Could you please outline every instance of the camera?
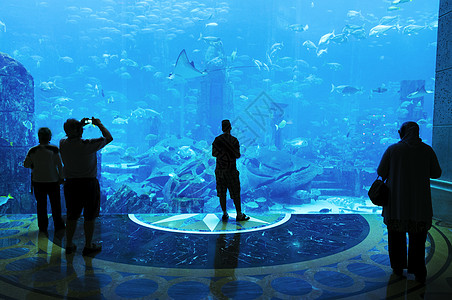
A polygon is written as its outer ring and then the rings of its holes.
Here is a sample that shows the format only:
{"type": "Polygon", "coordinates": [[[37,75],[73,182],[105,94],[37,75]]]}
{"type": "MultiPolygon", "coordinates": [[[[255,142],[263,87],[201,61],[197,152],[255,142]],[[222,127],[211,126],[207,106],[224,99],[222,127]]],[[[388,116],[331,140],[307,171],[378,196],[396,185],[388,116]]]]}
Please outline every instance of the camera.
{"type": "Polygon", "coordinates": [[[85,119],[85,125],[92,124],[93,122],[92,118],[89,118],[85,119]]]}

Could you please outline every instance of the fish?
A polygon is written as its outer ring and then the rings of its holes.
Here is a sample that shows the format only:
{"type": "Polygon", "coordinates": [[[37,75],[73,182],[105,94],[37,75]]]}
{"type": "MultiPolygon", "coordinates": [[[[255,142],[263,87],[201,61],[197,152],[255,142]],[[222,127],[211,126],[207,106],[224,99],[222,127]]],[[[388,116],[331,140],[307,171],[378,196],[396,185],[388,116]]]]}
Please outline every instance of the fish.
{"type": "Polygon", "coordinates": [[[138,67],[138,63],[137,63],[131,59],[124,59],[124,58],[120,60],[120,63],[123,65],[130,67],[138,67]]]}
{"type": "Polygon", "coordinates": [[[288,26],[289,28],[290,29],[294,31],[299,32],[307,31],[309,28],[308,24],[304,25],[304,26],[300,24],[293,24],[288,26]]]}
{"type": "Polygon", "coordinates": [[[386,25],[398,19],[400,17],[398,16],[385,16],[381,18],[379,24],[382,25],[386,25]]]}
{"type": "Polygon", "coordinates": [[[14,199],[11,195],[11,194],[6,195],[8,196],[0,196],[0,206],[1,206],[7,203],[9,199],[14,199]]]}
{"type": "Polygon", "coordinates": [[[348,39],[346,35],[347,34],[342,33],[337,35],[336,35],[330,38],[330,41],[337,43],[343,43],[347,41],[348,39]]]}
{"type": "Polygon", "coordinates": [[[74,63],[74,61],[71,57],[67,56],[63,56],[65,57],[59,57],[59,61],[60,60],[66,63],[74,63]]]}
{"type": "Polygon", "coordinates": [[[348,10],[347,17],[350,18],[363,18],[361,11],[357,11],[351,10],[349,12],[348,10]]]}
{"type": "Polygon", "coordinates": [[[283,48],[284,46],[283,42],[279,43],[275,43],[272,45],[270,50],[271,52],[275,50],[279,50],[283,48]]]}
{"type": "Polygon", "coordinates": [[[231,54],[230,58],[231,60],[232,63],[236,58],[237,56],[237,49],[235,49],[231,54]]]}
{"type": "Polygon", "coordinates": [[[402,9],[398,6],[391,6],[386,9],[389,11],[393,11],[402,9]]]}
{"type": "Polygon", "coordinates": [[[123,79],[130,79],[133,77],[129,74],[131,73],[125,72],[121,72],[123,73],[119,74],[119,77],[123,79]]]}
{"type": "Polygon", "coordinates": [[[328,44],[330,39],[334,37],[334,30],[330,33],[328,33],[322,36],[319,41],[318,46],[322,45],[323,44],[328,44]]]}
{"type": "Polygon", "coordinates": [[[365,39],[367,37],[367,33],[366,33],[365,29],[357,29],[353,31],[350,34],[354,36],[355,38],[360,39],[365,39]]]}
{"type": "Polygon", "coordinates": [[[391,3],[394,4],[400,4],[410,2],[413,0],[395,0],[391,3]]]}
{"type": "Polygon", "coordinates": [[[254,59],[253,58],[253,63],[257,66],[260,71],[263,66],[262,62],[258,61],[260,60],[254,59]]]}
{"type": "Polygon", "coordinates": [[[337,71],[342,69],[342,65],[338,63],[334,63],[334,62],[332,63],[326,63],[325,65],[332,70],[337,71]]]}
{"type": "Polygon", "coordinates": [[[380,87],[376,88],[377,89],[373,89],[370,91],[377,93],[383,93],[389,90],[383,86],[380,87]]]}
{"type": "Polygon", "coordinates": [[[328,48],[324,49],[319,49],[316,53],[318,57],[322,56],[323,54],[327,53],[328,48]]]}
{"type": "Polygon", "coordinates": [[[205,27],[215,27],[219,25],[215,22],[212,22],[207,24],[206,23],[205,27]]]}
{"type": "Polygon", "coordinates": [[[334,84],[332,84],[332,87],[330,93],[331,93],[334,91],[336,91],[345,95],[349,95],[357,93],[361,91],[362,90],[355,87],[347,85],[334,86],[334,84]]]}
{"type": "Polygon", "coordinates": [[[153,134],[148,134],[147,136],[146,134],[145,140],[148,141],[155,140],[157,139],[157,135],[153,134]]]}
{"type": "Polygon", "coordinates": [[[112,121],[112,125],[113,124],[121,125],[128,124],[128,119],[125,119],[123,118],[118,117],[116,118],[112,121]]]}
{"type": "Polygon", "coordinates": [[[221,42],[221,38],[213,36],[203,36],[201,32],[200,35],[198,39],[198,41],[202,40],[207,43],[214,46],[221,42]]]}
{"type": "Polygon", "coordinates": [[[425,90],[425,86],[423,86],[416,91],[409,94],[408,94],[406,98],[411,99],[422,97],[426,96],[433,93],[433,91],[425,90]]]}
{"type": "Polygon", "coordinates": [[[311,41],[309,40],[305,40],[307,41],[303,42],[302,46],[309,50],[312,49],[313,49],[317,50],[317,46],[311,41]]]}
{"type": "Polygon", "coordinates": [[[207,75],[207,72],[198,70],[195,66],[193,61],[190,62],[187,56],[185,49],[183,49],[180,53],[177,59],[174,70],[173,71],[169,76],[170,80],[176,78],[176,76],[186,79],[191,79],[201,77],[207,75]]]}
{"type": "Polygon", "coordinates": [[[22,123],[27,129],[31,131],[33,127],[32,121],[31,123],[29,120],[25,120],[27,121],[23,121],[22,123]]]}
{"type": "Polygon", "coordinates": [[[342,32],[345,33],[349,34],[350,33],[355,30],[363,29],[364,25],[358,25],[350,24],[346,24],[343,29],[342,32]]]}
{"type": "Polygon", "coordinates": [[[288,141],[283,142],[286,144],[295,147],[304,148],[302,147],[307,147],[309,143],[308,142],[307,140],[300,138],[296,138],[288,141]]]}
{"type": "Polygon", "coordinates": [[[282,120],[279,124],[275,124],[276,130],[282,129],[283,128],[287,125],[287,121],[286,120],[282,120]]]}
{"type": "Polygon", "coordinates": [[[0,20],[0,31],[3,27],[3,32],[6,32],[6,24],[0,20]]]}
{"type": "Polygon", "coordinates": [[[406,26],[405,26],[402,31],[403,34],[411,35],[412,33],[416,34],[420,31],[426,28],[427,28],[427,26],[415,25],[416,24],[411,24],[406,26]]]}
{"type": "Polygon", "coordinates": [[[374,35],[378,37],[379,35],[384,34],[389,30],[396,27],[397,26],[391,25],[377,25],[370,30],[369,35],[369,36],[373,36],[374,35]]]}

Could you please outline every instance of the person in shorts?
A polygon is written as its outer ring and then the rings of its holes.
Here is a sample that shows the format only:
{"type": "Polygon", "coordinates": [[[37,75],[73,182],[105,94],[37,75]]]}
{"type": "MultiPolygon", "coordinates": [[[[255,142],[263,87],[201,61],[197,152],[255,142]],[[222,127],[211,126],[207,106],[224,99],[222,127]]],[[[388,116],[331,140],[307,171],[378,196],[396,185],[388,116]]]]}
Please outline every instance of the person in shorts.
{"type": "Polygon", "coordinates": [[[223,212],[222,220],[227,220],[229,216],[226,207],[226,198],[227,190],[229,190],[230,196],[233,200],[237,212],[236,221],[246,221],[250,219],[250,217],[245,215],[241,210],[240,186],[239,173],[236,167],[236,159],[241,157],[239,140],[230,134],[232,127],[229,120],[222,120],[222,128],[223,134],[217,136],[212,144],[212,154],[216,159],[216,167],[215,171],[217,194],[219,198],[221,208],[223,212]]]}
{"type": "Polygon", "coordinates": [[[24,161],[24,167],[32,169],[32,187],[37,203],[37,215],[39,231],[46,234],[48,226],[47,205],[47,196],[51,205],[52,215],[55,231],[64,229],[65,225],[61,215],[61,208],[60,185],[63,181],[63,168],[58,147],[50,144],[52,134],[50,128],[43,127],[38,130],[39,145],[30,148],[24,161]]]}
{"type": "Polygon", "coordinates": [[[82,254],[87,255],[101,251],[101,245],[92,242],[95,225],[95,218],[98,217],[100,209],[100,190],[99,183],[97,179],[97,157],[96,153],[113,140],[113,137],[100,120],[93,117],[92,119],[84,118],[80,121],[73,119],[68,119],[64,124],[64,128],[67,138],[60,141],[60,151],[64,166],[63,168],[66,181],[64,187],[64,192],[67,210],[66,245],[66,254],[70,254],[76,251],[76,246],[72,241],[76,228],[77,222],[83,210],[84,222],[85,244],[82,254]],[[99,128],[103,137],[92,139],[82,139],[83,127],[91,123],[99,128]]]}

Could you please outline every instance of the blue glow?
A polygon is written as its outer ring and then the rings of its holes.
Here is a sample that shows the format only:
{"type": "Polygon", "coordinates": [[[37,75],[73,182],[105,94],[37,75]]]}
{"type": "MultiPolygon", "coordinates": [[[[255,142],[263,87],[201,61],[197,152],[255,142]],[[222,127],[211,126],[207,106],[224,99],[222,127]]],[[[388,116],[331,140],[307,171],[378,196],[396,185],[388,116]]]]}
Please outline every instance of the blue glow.
{"type": "MultiPolygon", "coordinates": [[[[279,0],[171,1],[60,0],[38,1],[5,1],[0,17],[0,49],[24,65],[34,78],[35,114],[22,128],[36,135],[37,128],[45,126],[53,131],[53,145],[64,137],[63,124],[67,118],[98,117],[112,133],[114,141],[102,150],[102,213],[221,213],[215,187],[215,161],[211,154],[211,142],[221,131],[221,119],[231,119],[232,133],[240,140],[242,157],[236,161],[240,173],[242,204],[245,212],[323,212],[327,213],[380,212],[367,198],[367,190],[376,176],[376,168],[385,148],[398,141],[397,128],[408,119],[419,122],[423,141],[431,145],[434,79],[437,31],[438,5],[437,1],[414,1],[393,5],[384,1],[296,1],[291,4],[279,0]],[[176,60],[184,48],[189,61],[175,66],[176,60]],[[422,97],[414,98],[413,92],[423,92],[422,97]]],[[[93,126],[86,126],[83,138],[99,137],[101,132],[93,126]]],[[[8,144],[12,137],[0,136],[8,144]]],[[[228,199],[228,209],[235,209],[228,199]]]]}

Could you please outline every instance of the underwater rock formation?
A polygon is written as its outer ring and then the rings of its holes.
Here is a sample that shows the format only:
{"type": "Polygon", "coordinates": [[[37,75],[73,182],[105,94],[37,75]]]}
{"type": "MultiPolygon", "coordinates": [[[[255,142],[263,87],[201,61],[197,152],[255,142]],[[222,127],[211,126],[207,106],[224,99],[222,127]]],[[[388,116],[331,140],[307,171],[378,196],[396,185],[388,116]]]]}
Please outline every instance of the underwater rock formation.
{"type": "Polygon", "coordinates": [[[288,191],[296,190],[304,186],[314,179],[318,175],[322,174],[323,168],[299,157],[284,152],[261,148],[257,152],[254,157],[247,160],[245,166],[247,168],[242,168],[242,172],[243,176],[248,178],[249,188],[254,191],[265,190],[265,194],[275,197],[286,195],[288,191]]]}
{"type": "Polygon", "coordinates": [[[31,179],[29,170],[23,167],[23,162],[29,148],[35,144],[34,111],[34,82],[32,77],[23,65],[6,54],[0,52],[0,114],[1,118],[0,127],[0,167],[0,196],[6,196],[10,194],[11,198],[0,206],[0,213],[31,213],[36,212],[35,203],[30,192],[31,179]]]}

